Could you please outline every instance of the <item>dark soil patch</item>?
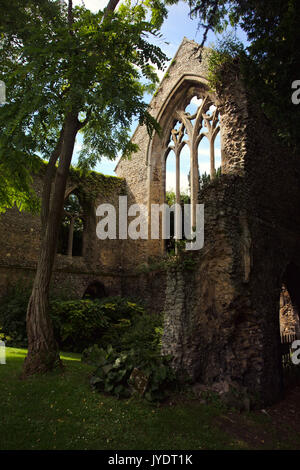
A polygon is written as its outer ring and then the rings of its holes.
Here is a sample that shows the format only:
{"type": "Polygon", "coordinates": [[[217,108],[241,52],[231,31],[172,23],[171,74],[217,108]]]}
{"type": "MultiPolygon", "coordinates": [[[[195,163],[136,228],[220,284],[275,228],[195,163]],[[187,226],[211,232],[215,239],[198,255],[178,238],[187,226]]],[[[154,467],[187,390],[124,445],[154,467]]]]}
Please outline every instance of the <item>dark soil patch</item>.
{"type": "Polygon", "coordinates": [[[215,420],[222,430],[233,436],[237,442],[244,444],[246,448],[257,449],[281,449],[300,450],[300,384],[286,391],[285,398],[280,402],[270,407],[260,410],[253,411],[249,413],[240,413],[233,411],[228,411],[215,420]]]}

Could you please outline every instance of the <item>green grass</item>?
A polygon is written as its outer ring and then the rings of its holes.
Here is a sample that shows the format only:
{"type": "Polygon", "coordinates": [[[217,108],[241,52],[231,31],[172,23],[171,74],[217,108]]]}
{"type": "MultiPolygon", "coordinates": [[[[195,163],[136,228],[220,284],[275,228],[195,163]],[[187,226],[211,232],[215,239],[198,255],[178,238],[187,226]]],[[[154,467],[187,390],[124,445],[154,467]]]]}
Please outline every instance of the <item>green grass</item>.
{"type": "Polygon", "coordinates": [[[75,354],[62,353],[65,370],[64,375],[58,372],[32,378],[22,381],[19,377],[26,350],[7,348],[7,365],[0,365],[0,449],[102,449],[151,449],[219,449],[236,447],[229,437],[212,425],[212,420],[220,411],[215,407],[196,404],[186,405],[163,406],[157,407],[139,399],[119,400],[90,390],[88,377],[94,368],[80,362],[80,356],[75,354]]]}
{"type": "MultiPolygon", "coordinates": [[[[233,436],[220,427],[219,420],[225,413],[220,406],[200,404],[194,400],[184,400],[175,405],[152,405],[140,399],[121,400],[92,391],[89,385],[89,376],[93,370],[91,366],[81,363],[79,354],[61,353],[65,368],[64,373],[53,372],[46,375],[32,377],[26,380],[20,380],[20,374],[26,350],[21,349],[7,348],[7,365],[0,365],[0,450],[33,449],[92,449],[99,450],[110,449],[127,450],[206,449],[244,449],[249,447],[242,439],[233,436]]],[[[267,426],[264,422],[258,426],[267,426]]]]}

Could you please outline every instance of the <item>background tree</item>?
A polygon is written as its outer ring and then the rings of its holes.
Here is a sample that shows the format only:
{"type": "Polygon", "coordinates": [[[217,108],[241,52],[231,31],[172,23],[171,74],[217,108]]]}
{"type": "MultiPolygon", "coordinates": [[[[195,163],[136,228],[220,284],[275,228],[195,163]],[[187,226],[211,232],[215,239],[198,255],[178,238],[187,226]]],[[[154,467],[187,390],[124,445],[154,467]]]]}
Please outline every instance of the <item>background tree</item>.
{"type": "Polygon", "coordinates": [[[84,221],[83,217],[84,213],[77,195],[72,192],[65,201],[64,206],[63,215],[58,241],[58,248],[57,252],[66,255],[70,257],[75,256],[82,256],[83,240],[84,221]]]}
{"type": "Polygon", "coordinates": [[[9,207],[15,203],[20,206],[37,207],[37,199],[31,188],[31,173],[39,167],[38,153],[49,160],[43,184],[41,205],[42,239],[36,274],[27,312],[28,353],[24,365],[23,374],[28,375],[49,370],[61,364],[58,350],[48,312],[48,298],[50,281],[57,249],[58,236],[63,210],[66,185],[76,137],[79,131],[83,133],[83,148],[78,163],[84,169],[94,165],[103,155],[113,160],[120,151],[126,156],[137,148],[129,141],[129,129],[133,117],[138,115],[140,123],[146,125],[150,133],[156,125],[143,100],[144,92],[152,89],[157,80],[152,64],[162,69],[166,58],[159,48],[147,42],[149,35],[156,34],[167,11],[158,0],[149,0],[131,5],[129,0],[116,9],[119,0],[110,0],[104,10],[94,14],[84,7],[73,7],[71,0],[66,4],[60,1],[41,0],[22,2],[4,0],[1,10],[5,12],[1,22],[1,51],[0,78],[5,81],[7,89],[7,104],[0,109],[0,170],[4,180],[0,186],[1,208],[9,207]]]}
{"type": "MultiPolygon", "coordinates": [[[[252,90],[267,117],[272,121],[275,131],[282,141],[296,152],[299,148],[300,132],[300,105],[292,104],[292,83],[296,80],[300,80],[300,27],[300,2],[296,0],[270,0],[266,1],[256,0],[188,0],[190,7],[190,15],[199,21],[199,25],[203,30],[203,38],[201,46],[205,45],[209,29],[219,34],[224,32],[229,25],[235,28],[239,26],[245,31],[250,45],[242,51],[241,44],[235,43],[235,48],[230,41],[221,41],[220,52],[221,58],[235,56],[239,61],[246,85],[252,90]]],[[[177,3],[177,0],[166,0],[168,4],[177,3]]]]}

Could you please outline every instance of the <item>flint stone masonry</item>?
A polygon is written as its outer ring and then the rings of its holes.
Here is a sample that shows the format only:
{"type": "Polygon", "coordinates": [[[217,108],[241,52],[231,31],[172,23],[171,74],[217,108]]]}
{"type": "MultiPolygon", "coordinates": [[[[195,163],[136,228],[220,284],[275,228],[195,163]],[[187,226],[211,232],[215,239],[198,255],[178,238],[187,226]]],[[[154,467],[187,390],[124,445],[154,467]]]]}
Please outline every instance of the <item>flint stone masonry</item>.
{"type": "MultiPolygon", "coordinates": [[[[216,91],[211,91],[207,78],[207,49],[203,55],[203,61],[199,61],[196,43],[185,38],[150,104],[150,110],[160,124],[162,131],[161,135],[156,134],[150,139],[144,126],[138,126],[132,140],[139,145],[139,151],[129,160],[121,159],[116,168],[117,178],[111,178],[101,175],[80,179],[74,173],[70,176],[67,193],[73,191],[78,194],[85,213],[85,224],[82,257],[57,256],[52,282],[53,288],[70,290],[73,296],[81,297],[90,283],[97,280],[103,283],[108,294],[119,294],[139,298],[145,301],[151,312],[164,312],[163,352],[172,355],[173,365],[183,377],[190,376],[198,390],[212,390],[228,397],[232,389],[246,408],[270,404],[281,398],[283,391],[279,320],[280,298],[283,284],[288,291],[295,316],[300,309],[300,211],[300,155],[292,155],[276,141],[271,125],[262,114],[259,104],[254,101],[240,75],[237,63],[223,69],[222,80],[216,91]],[[214,180],[198,194],[198,202],[205,205],[204,249],[180,256],[181,261],[169,268],[150,268],[165,256],[165,240],[97,240],[95,208],[102,202],[109,202],[118,207],[118,196],[127,194],[129,206],[134,203],[144,204],[149,210],[152,203],[161,204],[165,202],[165,171],[166,151],[171,132],[178,118],[178,110],[182,111],[194,96],[206,96],[218,109],[220,117],[222,175],[214,180]],[[188,255],[191,262],[188,269],[184,261],[188,255]]],[[[0,217],[0,291],[4,292],[10,282],[33,278],[40,242],[40,217],[11,210],[0,217]]],[[[39,193],[42,175],[35,177],[35,187],[39,193]]],[[[287,311],[282,304],[282,315],[287,311]]]]}
{"type": "MultiPolygon", "coordinates": [[[[86,178],[79,178],[75,170],[71,172],[66,191],[66,197],[72,192],[78,194],[83,211],[84,228],[83,239],[83,251],[82,256],[69,257],[64,255],[57,254],[52,281],[52,290],[73,297],[81,298],[89,284],[94,281],[100,281],[106,286],[108,294],[117,295],[122,293],[121,281],[122,275],[121,265],[122,261],[122,243],[118,240],[99,240],[96,235],[96,209],[100,203],[111,203],[118,209],[118,196],[126,194],[125,181],[119,178],[109,177],[93,172],[86,178]]],[[[4,293],[10,285],[15,285],[18,281],[31,283],[34,276],[40,245],[40,216],[24,212],[20,213],[16,208],[9,210],[0,217],[0,293],[4,293]]],[[[45,169],[43,164],[40,173],[34,176],[34,187],[39,196],[45,169]]]]}
{"type": "MultiPolygon", "coordinates": [[[[194,253],[195,267],[193,272],[186,272],[179,267],[167,272],[164,308],[165,320],[163,351],[173,356],[174,367],[198,383],[210,386],[212,390],[229,390],[232,386],[251,402],[251,406],[272,403],[283,395],[280,347],[279,306],[281,288],[284,281],[292,298],[293,305],[299,305],[300,297],[297,280],[300,263],[300,215],[298,210],[300,195],[299,188],[300,160],[298,155],[292,155],[276,141],[271,125],[262,114],[259,106],[251,96],[240,77],[237,63],[224,70],[222,82],[214,94],[207,85],[207,67],[205,59],[200,63],[194,51],[197,44],[185,38],[150,106],[162,129],[162,136],[155,135],[150,142],[143,127],[138,128],[132,139],[141,146],[131,161],[120,161],[116,173],[127,180],[133,200],[147,204],[165,202],[165,170],[164,153],[176,116],[176,110],[189,102],[190,98],[203,92],[208,94],[220,112],[222,175],[200,193],[199,199],[205,206],[205,240],[203,249],[194,253]]],[[[141,261],[149,256],[158,256],[164,253],[164,244],[162,240],[146,242],[137,255],[141,261]]],[[[130,265],[133,247],[129,240],[124,255],[126,266],[130,265]]]]}

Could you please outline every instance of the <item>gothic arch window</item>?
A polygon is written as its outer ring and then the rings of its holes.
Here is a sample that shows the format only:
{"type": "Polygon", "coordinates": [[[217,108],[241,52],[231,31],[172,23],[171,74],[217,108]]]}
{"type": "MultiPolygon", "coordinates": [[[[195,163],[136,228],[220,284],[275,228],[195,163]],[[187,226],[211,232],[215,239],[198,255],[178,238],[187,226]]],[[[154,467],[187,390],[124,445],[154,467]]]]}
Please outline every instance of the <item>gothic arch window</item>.
{"type": "Polygon", "coordinates": [[[79,198],[75,193],[71,193],[66,199],[64,205],[64,211],[61,226],[58,245],[58,253],[69,256],[69,257],[82,256],[83,246],[83,237],[84,223],[82,206],[81,206],[79,198]]]}
{"type": "MultiPolygon", "coordinates": [[[[182,155],[189,154],[189,175],[188,173],[191,208],[191,228],[196,225],[196,206],[200,189],[199,154],[199,148],[205,139],[207,142],[207,151],[209,155],[209,170],[208,168],[209,179],[212,180],[216,177],[216,156],[215,145],[217,137],[220,131],[220,114],[209,93],[203,90],[197,90],[193,89],[193,94],[187,92],[185,100],[180,100],[177,107],[173,110],[173,120],[171,123],[171,128],[164,153],[165,167],[170,153],[175,154],[176,166],[175,200],[177,204],[180,204],[181,198],[181,190],[182,184],[181,179],[183,174],[181,166],[182,164],[182,155]]],[[[181,226],[182,222],[175,212],[175,233],[177,227],[181,226]]]]}

